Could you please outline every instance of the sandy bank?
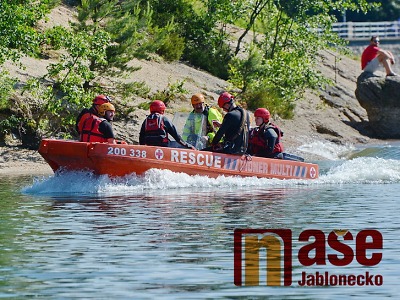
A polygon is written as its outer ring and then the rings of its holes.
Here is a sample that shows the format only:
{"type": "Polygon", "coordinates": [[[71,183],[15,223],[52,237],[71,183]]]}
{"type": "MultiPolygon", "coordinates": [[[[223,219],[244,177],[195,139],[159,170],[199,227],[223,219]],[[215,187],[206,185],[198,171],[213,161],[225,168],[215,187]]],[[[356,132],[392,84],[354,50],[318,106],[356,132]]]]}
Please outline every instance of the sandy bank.
{"type": "Polygon", "coordinates": [[[32,150],[22,149],[18,147],[0,147],[0,176],[26,175],[30,175],[51,174],[53,173],[49,166],[40,155],[37,151],[32,150]]]}

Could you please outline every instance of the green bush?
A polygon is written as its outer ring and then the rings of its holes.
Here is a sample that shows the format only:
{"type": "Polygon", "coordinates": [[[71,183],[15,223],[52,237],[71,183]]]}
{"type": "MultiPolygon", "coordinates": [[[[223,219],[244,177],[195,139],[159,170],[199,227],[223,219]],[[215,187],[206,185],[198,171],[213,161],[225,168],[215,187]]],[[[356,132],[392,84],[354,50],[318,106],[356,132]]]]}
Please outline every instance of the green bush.
{"type": "Polygon", "coordinates": [[[165,60],[170,61],[174,61],[179,60],[182,56],[185,47],[185,43],[183,38],[181,37],[176,33],[171,33],[173,34],[168,35],[158,50],[157,53],[165,59],[165,60]]]}
{"type": "Polygon", "coordinates": [[[215,76],[226,80],[229,78],[228,73],[228,64],[231,58],[230,52],[226,51],[214,52],[211,46],[205,45],[200,46],[193,44],[195,45],[191,45],[191,49],[184,54],[183,58],[188,61],[194,66],[202,69],[209,72],[215,76]]]}
{"type": "Polygon", "coordinates": [[[5,109],[9,107],[9,98],[10,96],[14,90],[14,85],[16,84],[17,80],[10,77],[9,78],[9,73],[6,71],[2,70],[0,73],[0,110],[5,109]]]}
{"type": "Polygon", "coordinates": [[[250,89],[245,93],[241,95],[243,99],[247,104],[247,108],[254,111],[258,108],[262,107],[268,109],[274,116],[274,114],[278,115],[283,118],[289,119],[293,117],[293,112],[295,107],[295,103],[289,100],[282,100],[275,92],[274,88],[264,87],[266,88],[254,90],[250,89]]]}
{"type": "Polygon", "coordinates": [[[150,88],[148,87],[144,81],[139,82],[135,81],[136,82],[127,83],[117,82],[116,85],[117,93],[120,94],[123,99],[126,99],[133,96],[133,95],[138,96],[144,98],[148,98],[150,92],[150,88]]]}
{"type": "Polygon", "coordinates": [[[172,101],[181,96],[182,95],[187,94],[190,92],[183,87],[185,82],[185,80],[181,80],[183,81],[175,81],[177,82],[171,84],[170,82],[169,82],[167,87],[163,90],[162,91],[158,91],[153,95],[151,97],[152,100],[160,100],[162,101],[167,105],[172,101]]]}
{"type": "Polygon", "coordinates": [[[18,117],[15,115],[11,115],[6,118],[2,120],[0,120],[0,136],[2,137],[7,134],[11,132],[14,128],[18,127],[22,120],[18,117]]]}

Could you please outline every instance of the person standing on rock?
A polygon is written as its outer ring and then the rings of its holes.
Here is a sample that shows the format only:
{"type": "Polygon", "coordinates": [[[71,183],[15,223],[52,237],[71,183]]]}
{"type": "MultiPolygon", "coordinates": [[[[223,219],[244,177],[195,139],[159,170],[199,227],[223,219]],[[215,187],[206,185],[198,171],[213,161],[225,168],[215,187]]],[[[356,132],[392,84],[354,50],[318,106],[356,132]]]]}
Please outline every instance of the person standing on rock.
{"type": "Polygon", "coordinates": [[[373,73],[378,70],[380,65],[384,67],[386,72],[386,76],[396,76],[397,74],[393,71],[391,67],[395,62],[394,56],[390,51],[384,50],[379,47],[380,40],[378,36],[372,36],[370,40],[370,44],[363,52],[361,58],[361,67],[363,71],[373,73]]]}

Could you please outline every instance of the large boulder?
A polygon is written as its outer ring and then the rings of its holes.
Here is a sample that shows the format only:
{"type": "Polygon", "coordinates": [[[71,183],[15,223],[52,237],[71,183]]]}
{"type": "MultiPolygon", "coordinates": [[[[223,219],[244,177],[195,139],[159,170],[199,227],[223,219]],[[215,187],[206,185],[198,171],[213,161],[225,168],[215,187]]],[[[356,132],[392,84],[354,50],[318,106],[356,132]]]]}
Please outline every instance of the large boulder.
{"type": "Polygon", "coordinates": [[[356,97],[360,104],[367,112],[371,130],[378,138],[389,139],[396,139],[400,138],[400,76],[394,76],[384,77],[375,75],[367,72],[362,72],[357,80],[357,87],[355,93],[356,97]]]}

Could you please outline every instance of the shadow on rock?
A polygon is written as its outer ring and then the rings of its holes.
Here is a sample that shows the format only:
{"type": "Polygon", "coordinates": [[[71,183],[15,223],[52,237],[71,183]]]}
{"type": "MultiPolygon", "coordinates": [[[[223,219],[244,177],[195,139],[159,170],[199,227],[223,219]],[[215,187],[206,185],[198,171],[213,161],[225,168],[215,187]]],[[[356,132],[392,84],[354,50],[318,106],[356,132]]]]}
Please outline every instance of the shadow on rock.
{"type": "Polygon", "coordinates": [[[400,133],[400,76],[393,76],[385,77],[377,76],[371,73],[363,72],[357,79],[357,87],[355,93],[356,98],[360,104],[367,112],[369,123],[368,129],[370,129],[373,135],[378,138],[385,139],[400,139],[400,133]]]}

